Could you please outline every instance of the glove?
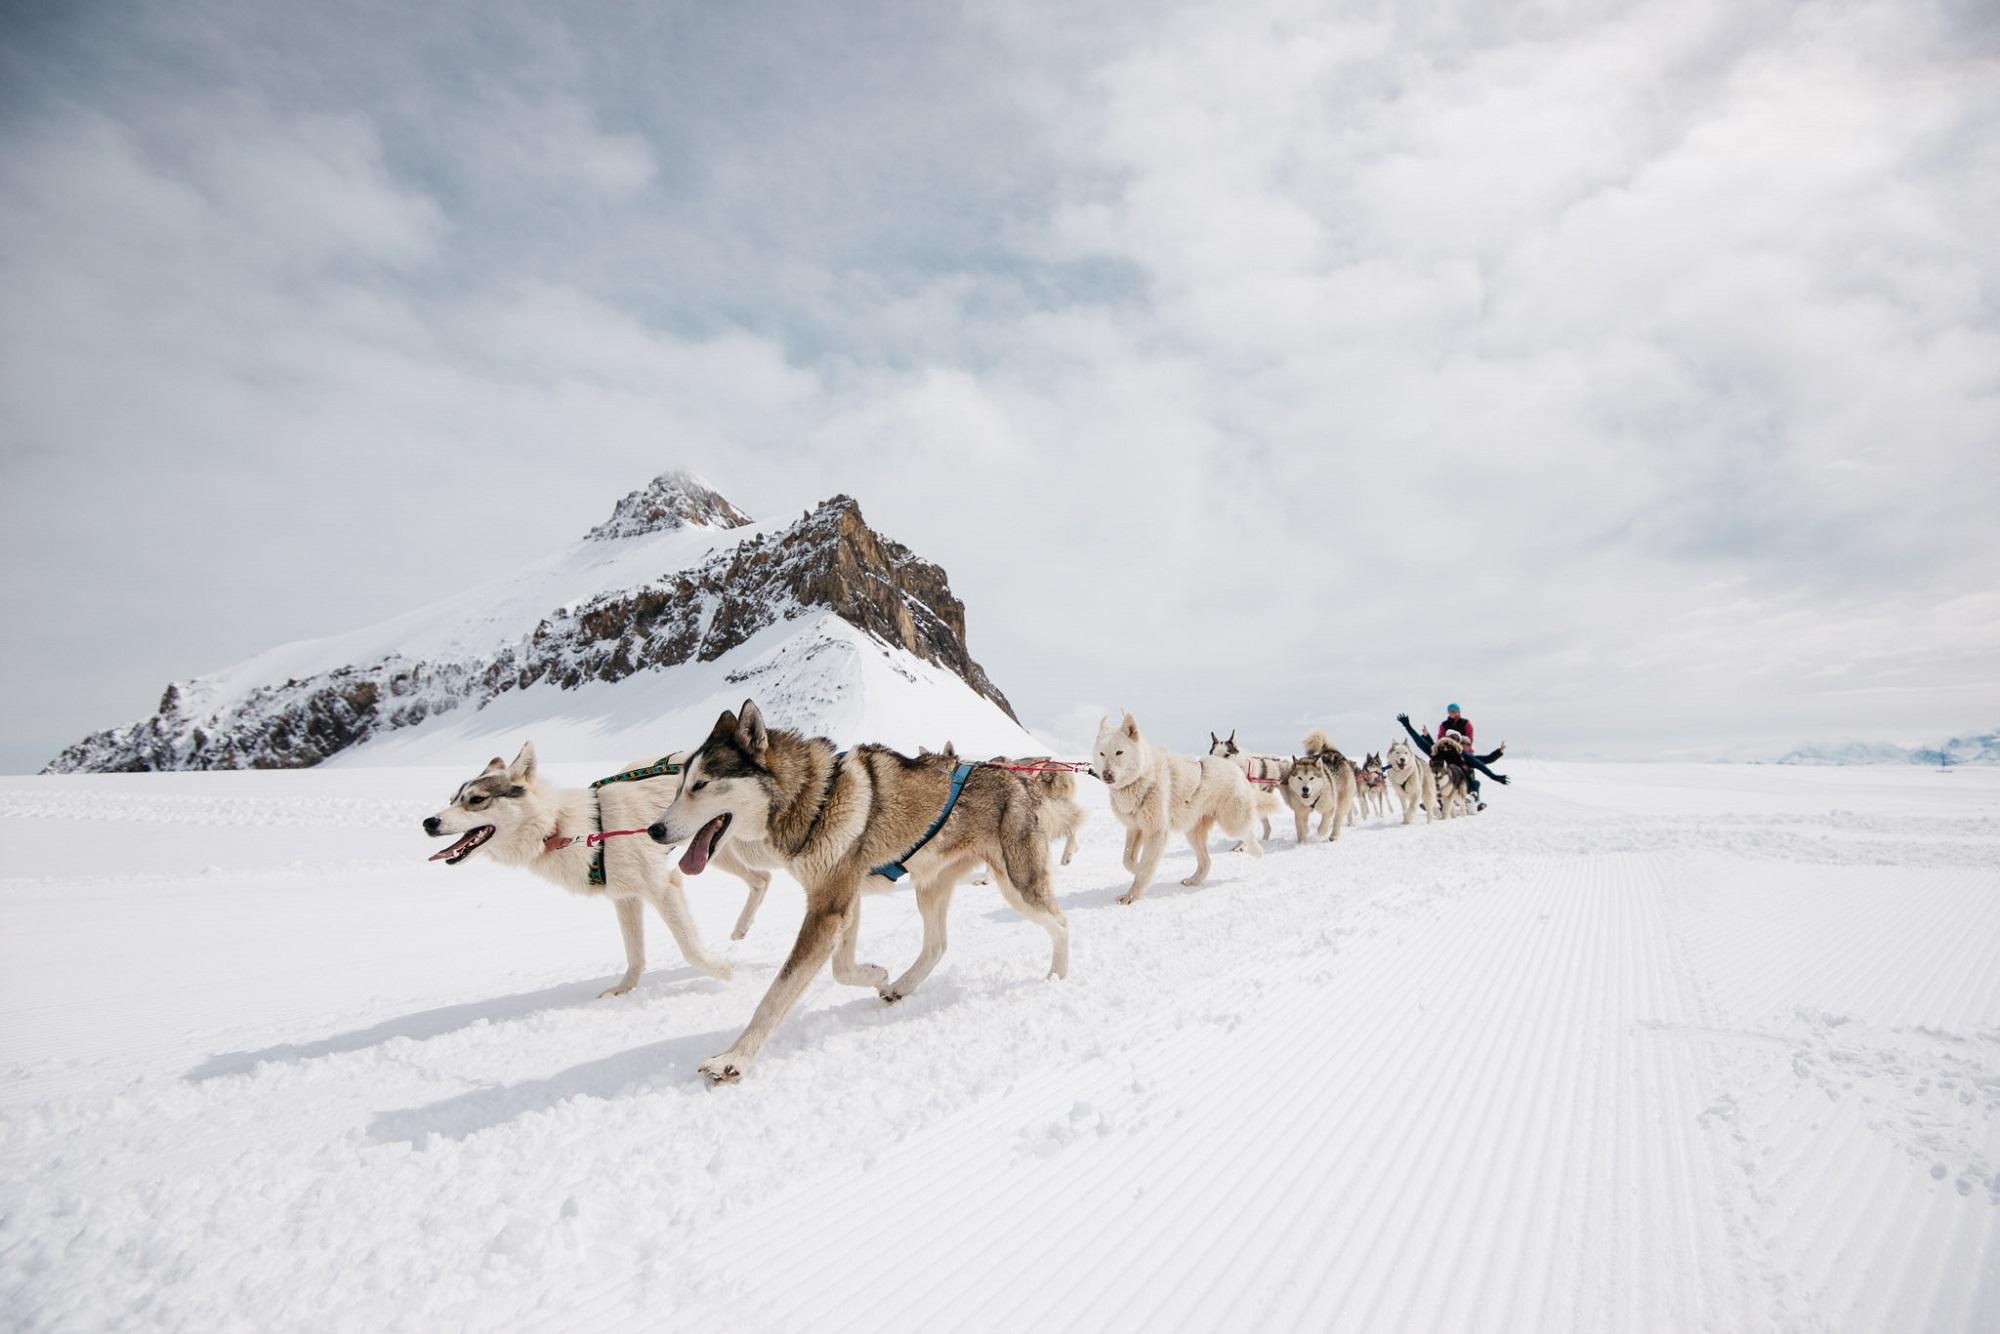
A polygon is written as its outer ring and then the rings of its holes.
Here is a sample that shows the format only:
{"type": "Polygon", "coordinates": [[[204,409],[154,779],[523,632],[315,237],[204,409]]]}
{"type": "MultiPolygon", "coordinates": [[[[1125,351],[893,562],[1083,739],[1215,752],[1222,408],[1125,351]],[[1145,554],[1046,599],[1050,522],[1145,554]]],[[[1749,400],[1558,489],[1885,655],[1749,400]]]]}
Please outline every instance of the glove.
{"type": "Polygon", "coordinates": [[[1400,723],[1407,724],[1409,721],[1409,715],[1406,713],[1397,713],[1396,720],[1400,723]]]}
{"type": "Polygon", "coordinates": [[[1511,780],[1506,776],[1495,774],[1493,777],[1495,781],[1503,785],[1509,784],[1511,780]]]}

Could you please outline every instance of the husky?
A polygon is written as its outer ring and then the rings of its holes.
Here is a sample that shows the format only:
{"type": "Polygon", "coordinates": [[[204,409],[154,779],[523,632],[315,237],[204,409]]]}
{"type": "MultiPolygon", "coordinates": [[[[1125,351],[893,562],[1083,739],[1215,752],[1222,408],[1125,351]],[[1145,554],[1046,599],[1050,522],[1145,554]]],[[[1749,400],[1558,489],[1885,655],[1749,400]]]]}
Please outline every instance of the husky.
{"type": "Polygon", "coordinates": [[[1132,886],[1118,901],[1129,905],[1140,901],[1152,880],[1169,834],[1183,831],[1196,856],[1196,872],[1181,882],[1189,887],[1202,884],[1212,867],[1207,843],[1213,827],[1241,838],[1252,856],[1264,855],[1254,829],[1259,812],[1258,799],[1242,768],[1232,760],[1212,755],[1198,758],[1171,753],[1144,741],[1134,717],[1127,711],[1118,725],[1102,718],[1095,746],[1095,769],[1108,787],[1112,811],[1127,828],[1122,864],[1135,876],[1132,886]]]}
{"type": "Polygon", "coordinates": [[[1363,764],[1356,769],[1359,786],[1357,805],[1365,816],[1383,816],[1388,815],[1386,774],[1382,757],[1370,751],[1365,756],[1363,764]]]}
{"type": "Polygon", "coordinates": [[[1319,811],[1322,817],[1317,833],[1332,841],[1338,840],[1343,826],[1350,822],[1359,789],[1354,765],[1332,744],[1322,729],[1311,729],[1301,743],[1306,754],[1289,765],[1282,798],[1294,814],[1297,842],[1304,843],[1309,813],[1319,811]]]}
{"type": "MultiPolygon", "coordinates": [[[[1077,834],[1088,814],[1075,800],[1077,788],[1076,774],[1065,769],[1051,768],[1018,775],[1039,789],[1042,800],[1039,815],[1044,834],[1052,841],[1059,838],[1065,841],[1060,861],[1063,866],[1070,863],[1078,847],[1077,834]]],[[[1004,768],[1011,766],[1029,767],[1054,763],[1051,756],[1014,757],[993,756],[986,764],[1004,768]]],[[[983,885],[989,882],[988,874],[982,870],[971,883],[983,885]]]]}
{"type": "Polygon", "coordinates": [[[1318,755],[1293,758],[1288,761],[1282,790],[1284,803],[1292,810],[1295,822],[1295,837],[1298,844],[1305,844],[1311,816],[1316,812],[1319,816],[1317,835],[1330,841],[1338,838],[1345,809],[1341,799],[1341,785],[1337,774],[1318,755]]]}
{"type": "Polygon", "coordinates": [[[1430,767],[1434,778],[1437,801],[1443,818],[1470,815],[1473,809],[1470,794],[1470,768],[1463,743],[1455,733],[1441,733],[1434,739],[1430,767]]]}
{"type": "Polygon", "coordinates": [[[1428,822],[1439,817],[1436,812],[1437,800],[1435,776],[1430,765],[1424,762],[1415,749],[1406,739],[1398,739],[1390,745],[1386,753],[1387,760],[1386,775],[1389,786],[1395,790],[1402,804],[1402,824],[1411,824],[1415,810],[1421,807],[1428,822]]]}
{"type": "MultiPolygon", "coordinates": [[[[1259,799],[1258,812],[1261,818],[1261,838],[1267,842],[1272,836],[1271,817],[1281,809],[1282,803],[1278,793],[1288,761],[1286,757],[1250,754],[1238,748],[1233,728],[1228,738],[1219,738],[1211,731],[1210,755],[1228,759],[1243,769],[1259,799]]],[[[1241,851],[1246,846],[1240,841],[1231,851],[1241,851]]]]}
{"type": "MultiPolygon", "coordinates": [[[[524,743],[511,766],[495,756],[481,773],[461,785],[450,804],[421,823],[430,837],[460,836],[429,859],[456,866],[480,852],[504,865],[523,866],[572,893],[606,898],[613,905],[625,946],[626,972],[602,997],[620,996],[632,990],[645,968],[643,907],[650,904],[666,924],[687,963],[712,977],[728,980],[733,968],[707,952],[687,908],[681,875],[663,852],[641,837],[616,837],[602,841],[602,883],[595,882],[591,871],[598,852],[585,837],[601,830],[643,828],[679,780],[686,754],[631,765],[625,773],[659,767],[659,776],[607,784],[596,790],[558,788],[540,776],[532,743],[524,743]]],[[[742,938],[770,883],[769,872],[731,858],[721,865],[746,882],[750,891],[733,938],[742,938]]]]}
{"type": "Polygon", "coordinates": [[[796,941],[747,1027],[728,1050],[700,1064],[701,1074],[714,1083],[738,1081],[829,956],[837,983],[874,988],[884,1001],[897,1002],[920,986],[945,950],[945,918],[954,886],[983,862],[993,868],[1002,895],[1023,916],[1046,929],[1053,948],[1048,977],[1067,976],[1069,924],[1051,894],[1038,786],[1002,769],[961,763],[947,754],[910,757],[876,744],[839,752],[828,739],[768,727],[755,702],[746,700],[739,712],[724,711],[690,758],[679,789],[647,831],[654,844],[685,847],[677,866],[696,876],[730,847],[752,865],[782,864],[805,888],[805,915],[796,941]],[[882,967],[855,962],[862,892],[887,889],[906,875],[914,884],[925,935],[917,961],[894,983],[882,967]]]}

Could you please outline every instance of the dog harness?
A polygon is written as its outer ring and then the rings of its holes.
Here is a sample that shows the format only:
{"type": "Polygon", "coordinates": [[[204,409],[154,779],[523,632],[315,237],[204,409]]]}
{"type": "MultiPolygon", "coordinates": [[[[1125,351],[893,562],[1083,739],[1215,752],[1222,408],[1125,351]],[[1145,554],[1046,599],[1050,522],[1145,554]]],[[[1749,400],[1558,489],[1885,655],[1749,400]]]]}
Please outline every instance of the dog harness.
{"type": "MultiPolygon", "coordinates": [[[[603,831],[601,805],[596,808],[598,830],[590,834],[565,838],[553,835],[544,842],[544,852],[558,851],[581,841],[594,851],[587,875],[592,886],[602,887],[607,884],[604,862],[604,844],[611,837],[628,836],[646,833],[645,829],[603,831]]],[[[596,780],[590,784],[590,790],[594,792],[609,784],[641,780],[684,773],[684,766],[663,757],[649,765],[596,780]]]]}
{"type": "Polygon", "coordinates": [[[979,765],[962,762],[954,766],[947,799],[941,811],[920,838],[900,857],[872,868],[870,874],[894,882],[907,875],[906,862],[920,852],[939,832],[953,811],[969,775],[979,765]]]}

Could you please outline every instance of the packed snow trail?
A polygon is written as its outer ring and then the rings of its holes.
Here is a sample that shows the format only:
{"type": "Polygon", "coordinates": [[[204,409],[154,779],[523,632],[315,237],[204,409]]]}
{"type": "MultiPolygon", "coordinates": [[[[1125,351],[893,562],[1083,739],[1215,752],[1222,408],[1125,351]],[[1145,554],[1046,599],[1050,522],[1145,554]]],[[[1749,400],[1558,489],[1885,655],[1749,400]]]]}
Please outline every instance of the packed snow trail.
{"type": "MultiPolygon", "coordinates": [[[[780,876],[727,984],[693,974],[655,927],[651,970],[632,996],[593,1000],[621,957],[611,911],[490,863],[432,867],[415,824],[464,774],[397,770],[7,780],[0,790],[0,1326],[29,1328],[652,1328],[715,1319],[731,1328],[1984,1329],[2000,1314],[2000,772],[1514,764],[1519,779],[1483,816],[1426,827],[1381,820],[1298,850],[1282,835],[1262,863],[1220,852],[1209,885],[1183,890],[1184,848],[1140,906],[1121,907],[1118,828],[1096,809],[1075,863],[1056,872],[1075,947],[1069,981],[1042,981],[1043,937],[976,886],[958,891],[949,952],[922,991],[895,1007],[821,977],[741,1086],[706,1089],[693,1069],[737,1034],[797,929],[799,891],[780,876]]],[[[921,936],[909,894],[865,900],[861,957],[900,970],[921,936]]],[[[738,881],[712,873],[690,883],[706,939],[720,946],[741,900],[738,881]]]]}

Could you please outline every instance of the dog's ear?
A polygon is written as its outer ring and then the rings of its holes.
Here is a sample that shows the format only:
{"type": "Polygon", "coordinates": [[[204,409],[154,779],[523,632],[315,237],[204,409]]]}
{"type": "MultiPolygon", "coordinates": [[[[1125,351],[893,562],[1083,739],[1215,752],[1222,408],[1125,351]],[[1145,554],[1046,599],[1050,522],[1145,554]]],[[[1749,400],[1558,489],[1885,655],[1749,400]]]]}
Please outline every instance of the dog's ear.
{"type": "Polygon", "coordinates": [[[732,711],[725,709],[718,718],[711,731],[709,739],[714,740],[729,737],[737,731],[738,725],[737,715],[732,711]]]}
{"type": "Polygon", "coordinates": [[[951,759],[955,761],[957,757],[957,753],[953,742],[948,739],[940,753],[941,757],[951,759]]]}
{"type": "Polygon", "coordinates": [[[536,755],[531,741],[523,744],[511,766],[507,766],[506,771],[509,777],[516,783],[525,783],[533,780],[536,770],[536,755]]]}
{"type": "Polygon", "coordinates": [[[1130,711],[1124,713],[1122,723],[1122,730],[1129,739],[1136,742],[1141,739],[1138,725],[1130,711]]]}
{"type": "Polygon", "coordinates": [[[496,756],[489,760],[489,764],[482,773],[482,777],[492,774],[505,772],[507,766],[501,757],[496,756]]]}
{"type": "Polygon", "coordinates": [[[736,733],[739,743],[754,757],[761,757],[768,748],[768,731],[760,710],[754,701],[746,700],[737,721],[736,733]]]}
{"type": "Polygon", "coordinates": [[[1219,739],[1215,733],[1211,730],[1210,735],[1212,748],[1219,743],[1219,739]]]}
{"type": "Polygon", "coordinates": [[[1236,729],[1233,728],[1227,739],[1228,743],[1233,745],[1235,743],[1236,729]]]}

